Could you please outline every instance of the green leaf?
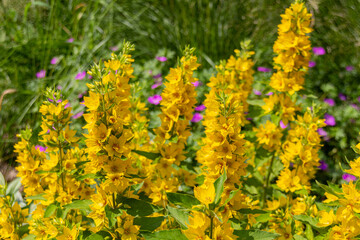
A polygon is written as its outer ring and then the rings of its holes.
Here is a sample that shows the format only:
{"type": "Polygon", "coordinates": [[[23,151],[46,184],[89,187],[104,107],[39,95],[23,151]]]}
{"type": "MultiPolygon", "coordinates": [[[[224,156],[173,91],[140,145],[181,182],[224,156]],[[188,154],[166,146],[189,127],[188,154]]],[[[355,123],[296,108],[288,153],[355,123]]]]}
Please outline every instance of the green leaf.
{"type": "Polygon", "coordinates": [[[165,230],[159,231],[152,233],[142,233],[142,236],[147,240],[167,240],[171,239],[176,240],[187,240],[187,238],[180,232],[182,231],[178,229],[174,229],[172,230],[165,230]]]}
{"type": "Polygon", "coordinates": [[[168,201],[173,204],[176,205],[177,205],[190,209],[193,207],[191,206],[202,204],[200,203],[201,202],[191,195],[179,193],[174,193],[168,192],[167,195],[168,201]]]}
{"type": "Polygon", "coordinates": [[[6,195],[13,195],[20,189],[21,185],[21,178],[18,177],[16,178],[8,184],[6,191],[6,195]]]}
{"type": "Polygon", "coordinates": [[[237,211],[240,213],[245,214],[264,214],[269,212],[259,209],[241,209],[237,211]]]}
{"type": "Polygon", "coordinates": [[[294,215],[293,217],[294,219],[302,222],[306,224],[309,224],[314,227],[317,228],[317,226],[316,226],[318,222],[319,221],[314,218],[309,216],[303,215],[294,215]]]}
{"type": "Polygon", "coordinates": [[[117,221],[117,217],[122,215],[122,213],[121,209],[112,209],[111,207],[107,206],[105,207],[106,217],[108,218],[109,222],[109,226],[110,228],[114,227],[117,221]]]}
{"type": "Polygon", "coordinates": [[[265,104],[265,102],[261,99],[247,99],[247,103],[251,105],[260,106],[266,105],[265,104]]]}
{"type": "Polygon", "coordinates": [[[111,237],[111,235],[107,232],[102,231],[95,233],[85,238],[85,240],[102,240],[106,238],[107,240],[108,238],[106,237],[111,237]]]}
{"type": "Polygon", "coordinates": [[[35,240],[36,239],[36,235],[31,234],[29,235],[25,236],[27,237],[22,238],[22,240],[35,240]]]}
{"type": "Polygon", "coordinates": [[[254,240],[271,240],[275,239],[280,236],[280,234],[257,230],[235,230],[233,234],[237,236],[241,238],[239,239],[254,240]]]}
{"type": "Polygon", "coordinates": [[[308,240],[306,238],[300,235],[295,235],[292,237],[296,240],[308,240]]]}
{"type": "Polygon", "coordinates": [[[139,225],[140,227],[140,231],[149,231],[151,232],[160,227],[164,219],[164,216],[160,216],[158,217],[143,217],[135,218],[133,222],[135,225],[139,225]]]}
{"type": "Polygon", "coordinates": [[[314,234],[312,230],[312,226],[311,228],[310,224],[306,224],[306,228],[305,233],[307,239],[309,240],[313,240],[314,238],[314,234]]]}
{"type": "Polygon", "coordinates": [[[236,195],[239,190],[240,189],[236,189],[236,190],[231,191],[229,195],[228,200],[227,198],[223,205],[224,206],[230,201],[231,201],[232,198],[236,195]]]}
{"type": "Polygon", "coordinates": [[[281,117],[277,115],[272,114],[271,117],[271,121],[277,126],[279,126],[279,123],[281,119],[281,117]]]}
{"type": "Polygon", "coordinates": [[[5,178],[4,177],[2,173],[0,171],[0,185],[5,186],[6,184],[5,178]]]}
{"type": "Polygon", "coordinates": [[[340,197],[338,192],[336,192],[330,187],[326,185],[320,183],[316,180],[315,180],[317,185],[319,186],[327,192],[338,197],[340,197]]]}
{"type": "Polygon", "coordinates": [[[94,179],[100,177],[100,175],[92,173],[88,174],[82,175],[76,177],[76,180],[81,181],[87,179],[94,179]]]}
{"type": "Polygon", "coordinates": [[[150,203],[142,200],[130,198],[122,197],[119,201],[123,203],[121,208],[126,209],[127,213],[133,216],[147,216],[153,214],[154,212],[158,212],[162,210],[163,209],[150,203]]]}
{"type": "Polygon", "coordinates": [[[189,225],[188,216],[189,218],[189,213],[187,211],[175,208],[168,206],[167,207],[170,215],[179,223],[182,228],[187,229],[187,225],[189,225]]]}
{"type": "Polygon", "coordinates": [[[133,150],[131,151],[137,153],[137,154],[145,157],[152,160],[156,160],[157,158],[161,157],[161,154],[160,153],[156,153],[148,152],[137,150],[133,150]]]}
{"type": "Polygon", "coordinates": [[[68,210],[75,209],[82,210],[86,210],[90,211],[91,210],[89,206],[90,205],[93,203],[91,200],[74,200],[73,202],[64,206],[64,209],[68,210]]]}
{"type": "Polygon", "coordinates": [[[58,207],[54,204],[50,204],[46,209],[44,214],[44,218],[48,218],[48,217],[52,216],[58,207]]]}
{"type": "Polygon", "coordinates": [[[255,218],[257,222],[267,222],[271,220],[272,219],[274,218],[272,216],[271,218],[271,213],[265,213],[267,214],[262,214],[256,217],[255,218]]]}
{"type": "Polygon", "coordinates": [[[224,171],[222,175],[214,182],[215,192],[215,197],[214,202],[215,206],[220,202],[222,193],[224,188],[224,184],[227,178],[225,168],[224,171]]]}
{"type": "Polygon", "coordinates": [[[32,200],[42,200],[46,201],[47,199],[44,197],[42,197],[46,194],[44,193],[43,193],[36,195],[27,197],[25,198],[32,200]]]}

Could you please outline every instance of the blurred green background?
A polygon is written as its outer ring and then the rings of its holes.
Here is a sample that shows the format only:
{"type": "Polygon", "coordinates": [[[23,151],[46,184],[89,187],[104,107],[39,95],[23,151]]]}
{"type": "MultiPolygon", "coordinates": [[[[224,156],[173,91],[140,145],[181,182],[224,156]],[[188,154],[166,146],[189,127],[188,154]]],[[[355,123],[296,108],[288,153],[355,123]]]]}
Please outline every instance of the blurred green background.
{"type": "MultiPolygon", "coordinates": [[[[65,98],[70,100],[74,114],[83,111],[81,94],[86,90],[85,82],[89,79],[83,73],[95,61],[108,57],[113,50],[120,49],[124,39],[135,43],[136,72],[144,88],[142,95],[144,99],[157,92],[151,89],[154,74],[167,72],[169,67],[174,66],[184,46],[189,44],[197,49],[197,55],[202,66],[197,74],[200,80],[205,84],[219,60],[228,58],[244,39],[251,39],[254,47],[256,67],[262,66],[271,68],[273,55],[272,46],[277,36],[277,26],[280,22],[280,16],[292,1],[284,0],[244,0],[236,1],[214,0],[135,0],[49,1],[1,0],[0,15],[0,93],[2,97],[0,116],[0,161],[13,165],[16,156],[13,152],[13,144],[17,141],[16,134],[29,125],[38,132],[41,117],[37,110],[44,99],[43,92],[48,87],[61,88],[65,98]],[[169,57],[167,62],[161,63],[154,58],[160,55],[169,57]],[[43,76],[36,74],[43,70],[43,76]]],[[[312,25],[315,31],[311,35],[312,46],[322,46],[326,51],[325,55],[312,57],[317,65],[309,70],[305,94],[309,96],[307,104],[315,103],[322,106],[323,111],[336,117],[336,125],[324,128],[328,135],[320,157],[329,164],[331,169],[338,169],[338,163],[346,163],[345,156],[350,159],[354,156],[350,146],[358,141],[358,134],[360,127],[359,101],[360,91],[359,67],[360,39],[360,0],[310,0],[304,2],[314,17],[312,25]],[[337,104],[332,107],[323,103],[323,98],[333,98],[337,104]],[[345,94],[347,98],[344,102],[338,98],[339,93],[345,94]]],[[[255,80],[269,80],[270,74],[256,72],[255,80]]],[[[339,178],[335,170],[331,178],[339,178]]]]}

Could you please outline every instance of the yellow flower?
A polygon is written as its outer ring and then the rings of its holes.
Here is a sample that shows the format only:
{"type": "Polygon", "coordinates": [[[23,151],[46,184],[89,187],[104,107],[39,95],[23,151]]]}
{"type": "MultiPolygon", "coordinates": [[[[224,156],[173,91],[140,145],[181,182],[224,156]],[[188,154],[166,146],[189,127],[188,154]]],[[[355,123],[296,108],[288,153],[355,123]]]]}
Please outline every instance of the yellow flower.
{"type": "Polygon", "coordinates": [[[208,206],[210,204],[214,202],[215,198],[215,188],[213,184],[209,181],[208,181],[201,185],[202,186],[196,187],[194,189],[194,194],[197,199],[202,203],[208,206]]]}
{"type": "Polygon", "coordinates": [[[99,95],[97,93],[90,91],[89,96],[90,97],[84,97],[84,104],[88,109],[90,111],[96,111],[98,108],[100,104],[100,102],[99,95]]]}
{"type": "Polygon", "coordinates": [[[332,209],[330,212],[322,211],[319,212],[319,221],[317,225],[317,226],[322,227],[326,227],[333,224],[336,220],[336,216],[334,214],[332,209]]]}
{"type": "Polygon", "coordinates": [[[65,227],[63,229],[63,234],[57,237],[57,240],[75,240],[77,239],[78,231],[76,226],[75,226],[70,230],[69,228],[65,227]]]}

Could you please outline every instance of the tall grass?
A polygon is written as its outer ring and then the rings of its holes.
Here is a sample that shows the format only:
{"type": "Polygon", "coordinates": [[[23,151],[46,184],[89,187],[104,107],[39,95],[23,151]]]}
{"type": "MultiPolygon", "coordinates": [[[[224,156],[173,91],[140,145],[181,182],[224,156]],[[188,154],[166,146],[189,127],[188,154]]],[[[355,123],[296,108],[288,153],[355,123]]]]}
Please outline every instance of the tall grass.
{"type": "MultiPolygon", "coordinates": [[[[27,125],[39,127],[38,107],[43,97],[42,93],[46,87],[62,86],[68,95],[64,97],[76,100],[76,95],[84,91],[84,84],[80,84],[74,78],[78,72],[86,70],[91,62],[104,56],[110,52],[109,47],[120,44],[124,38],[136,44],[135,57],[139,56],[143,59],[152,59],[159,49],[166,48],[175,51],[176,55],[180,55],[182,49],[189,44],[197,49],[203,68],[213,66],[221,59],[227,58],[243,39],[251,39],[254,45],[256,65],[271,67],[272,53],[272,44],[276,37],[276,26],[280,20],[279,16],[292,1],[288,0],[246,0],[237,1],[215,0],[126,0],[58,1],[54,0],[40,1],[17,1],[1,0],[0,17],[0,95],[7,89],[16,89],[16,92],[5,95],[0,113],[0,158],[12,159],[12,145],[16,140],[14,135],[27,125]],[[35,73],[42,69],[46,69],[46,78],[37,80],[35,73]],[[61,61],[56,65],[51,65],[50,61],[56,55],[61,61]],[[75,39],[72,44],[65,41],[71,37],[75,39]]],[[[326,81],[331,81],[336,85],[345,81],[344,88],[354,95],[360,90],[356,80],[356,74],[350,75],[338,74],[347,65],[353,65],[359,69],[358,62],[360,55],[360,20],[358,16],[360,9],[360,0],[310,0],[305,2],[315,16],[315,30],[312,36],[313,45],[324,46],[329,54],[324,62],[318,64],[321,68],[310,76],[309,87],[316,92],[322,92],[321,85],[326,81]]]]}

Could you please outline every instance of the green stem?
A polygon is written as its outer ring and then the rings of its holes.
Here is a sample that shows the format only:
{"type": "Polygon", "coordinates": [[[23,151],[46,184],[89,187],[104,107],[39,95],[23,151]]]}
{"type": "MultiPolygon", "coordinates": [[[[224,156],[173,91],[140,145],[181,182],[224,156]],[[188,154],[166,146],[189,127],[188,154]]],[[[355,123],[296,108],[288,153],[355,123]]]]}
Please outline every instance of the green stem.
{"type": "Polygon", "coordinates": [[[275,158],[275,154],[272,155],[274,156],[272,156],[270,164],[266,178],[264,188],[263,200],[262,204],[263,208],[265,206],[267,191],[269,184],[270,177],[272,170],[272,166],[275,158]]]}
{"type": "Polygon", "coordinates": [[[214,238],[213,237],[213,223],[214,225],[213,221],[213,217],[211,213],[210,220],[210,239],[214,238]]]}

